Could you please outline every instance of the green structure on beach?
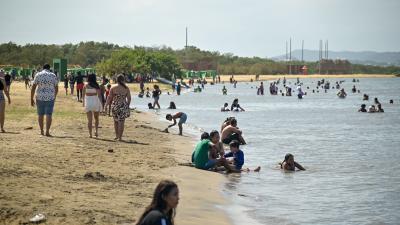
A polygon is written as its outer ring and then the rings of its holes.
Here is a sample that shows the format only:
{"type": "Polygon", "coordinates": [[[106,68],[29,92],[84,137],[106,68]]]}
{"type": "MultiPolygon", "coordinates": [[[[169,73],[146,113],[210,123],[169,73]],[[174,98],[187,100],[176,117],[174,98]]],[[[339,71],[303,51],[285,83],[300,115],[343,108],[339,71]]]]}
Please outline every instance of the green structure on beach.
{"type": "Polygon", "coordinates": [[[200,79],[208,78],[212,77],[213,79],[218,75],[216,70],[203,70],[199,71],[187,70],[183,70],[182,73],[182,78],[186,78],[184,79],[191,78],[202,78],[200,79]]]}

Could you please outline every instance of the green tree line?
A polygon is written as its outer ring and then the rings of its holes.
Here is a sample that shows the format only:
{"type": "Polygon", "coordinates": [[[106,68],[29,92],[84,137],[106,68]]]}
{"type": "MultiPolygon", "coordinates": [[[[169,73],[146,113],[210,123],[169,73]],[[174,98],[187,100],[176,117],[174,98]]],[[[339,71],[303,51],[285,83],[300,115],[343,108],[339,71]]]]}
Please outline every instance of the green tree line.
{"type": "Polygon", "coordinates": [[[396,74],[400,74],[400,68],[392,66],[388,67],[352,64],[346,60],[325,60],[321,62],[292,62],[289,70],[289,62],[275,61],[267,58],[253,57],[241,57],[228,53],[223,54],[217,51],[205,51],[193,46],[188,46],[187,48],[175,50],[166,46],[156,47],[133,47],[121,46],[105,42],[95,42],[91,41],[74,44],[55,45],[35,44],[18,45],[12,42],[0,44],[0,65],[8,65],[30,67],[36,67],[47,63],[51,63],[53,58],[67,58],[70,66],[74,65],[78,65],[82,67],[95,67],[99,73],[106,75],[112,75],[118,73],[136,73],[157,74],[169,79],[173,74],[178,77],[181,73],[181,69],[192,70],[216,70],[220,74],[286,74],[290,71],[294,74],[302,72],[298,69],[305,65],[308,67],[310,73],[336,74],[341,73],[349,74],[353,73],[396,74]]]}

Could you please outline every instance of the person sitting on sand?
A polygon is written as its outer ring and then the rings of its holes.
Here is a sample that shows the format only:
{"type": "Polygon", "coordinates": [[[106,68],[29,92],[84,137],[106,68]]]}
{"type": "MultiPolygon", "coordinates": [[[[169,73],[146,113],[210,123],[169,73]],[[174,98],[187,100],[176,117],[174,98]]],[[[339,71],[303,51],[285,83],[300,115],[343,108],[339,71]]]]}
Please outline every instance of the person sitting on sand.
{"type": "Polygon", "coordinates": [[[369,100],[369,96],[366,94],[364,94],[363,97],[363,101],[368,101],[369,100]]]}
{"type": "Polygon", "coordinates": [[[365,104],[361,104],[361,106],[359,110],[357,111],[360,112],[367,112],[366,107],[366,105],[365,104]]]}
{"type": "Polygon", "coordinates": [[[239,104],[238,100],[239,101],[236,97],[232,103],[231,107],[231,111],[239,112],[237,111],[241,110],[239,111],[245,111],[239,104]]]}
{"type": "Polygon", "coordinates": [[[381,108],[381,104],[377,104],[377,107],[376,112],[382,112],[383,114],[384,111],[382,107],[381,108]]]}
{"type": "MultiPolygon", "coordinates": [[[[229,144],[230,150],[230,152],[225,154],[224,157],[227,158],[231,158],[226,160],[229,162],[231,168],[231,172],[243,172],[241,171],[249,172],[250,170],[249,168],[243,169],[242,169],[244,162],[244,155],[243,151],[239,149],[240,144],[238,141],[234,140],[229,144]]],[[[256,172],[259,172],[261,168],[259,165],[257,168],[252,171],[256,172]]]]}
{"type": "MultiPolygon", "coordinates": [[[[228,163],[224,157],[217,158],[218,149],[217,148],[215,144],[208,139],[203,139],[196,145],[193,158],[194,164],[196,168],[204,170],[208,170],[220,166],[224,166],[227,171],[230,171],[230,167],[228,163]]],[[[217,139],[216,135],[213,139],[217,139]]],[[[211,139],[211,134],[210,137],[211,139]]]]}
{"type": "MultiPolygon", "coordinates": [[[[210,136],[209,133],[205,132],[204,131],[201,135],[201,137],[200,141],[206,140],[210,140],[210,136]]],[[[194,157],[195,151],[193,151],[191,158],[191,162],[194,163],[194,157]]]]}
{"type": "Polygon", "coordinates": [[[176,213],[176,208],[179,202],[179,190],[177,184],[172,181],[166,180],[162,180],[157,186],[153,194],[153,198],[149,206],[147,206],[145,210],[140,217],[136,225],[173,225],[174,217],[176,213]]]}
{"type": "Polygon", "coordinates": [[[212,131],[211,131],[209,135],[210,135],[210,140],[215,146],[215,151],[212,156],[216,159],[220,157],[223,157],[225,153],[222,142],[220,142],[220,136],[218,131],[214,130],[212,131]]]}
{"type": "Polygon", "coordinates": [[[242,131],[237,128],[237,122],[234,118],[230,120],[230,124],[223,129],[221,133],[221,137],[222,141],[224,144],[228,144],[232,141],[235,140],[239,141],[240,144],[246,144],[246,143],[242,136],[242,131]]]}
{"type": "Polygon", "coordinates": [[[343,87],[337,94],[338,97],[340,98],[344,98],[348,95],[347,94],[344,89],[343,87]]]}
{"type": "Polygon", "coordinates": [[[225,106],[221,107],[221,112],[223,112],[230,111],[228,105],[228,103],[224,103],[224,105],[225,106]]]}
{"type": "Polygon", "coordinates": [[[173,119],[174,123],[168,126],[168,127],[163,131],[168,132],[168,128],[169,128],[176,125],[176,119],[180,118],[179,119],[178,125],[179,129],[179,135],[182,135],[182,129],[183,131],[182,124],[185,123],[186,123],[187,117],[187,115],[186,114],[182,112],[178,112],[172,116],[171,114],[167,114],[166,117],[167,120],[172,121],[173,119]]]}
{"type": "Polygon", "coordinates": [[[286,154],[283,162],[281,163],[280,164],[281,169],[284,169],[286,171],[295,171],[296,167],[297,168],[300,170],[305,170],[305,168],[300,165],[300,164],[295,161],[294,160],[294,156],[292,154],[288,153],[289,154],[286,154]]]}
{"type": "Polygon", "coordinates": [[[374,105],[371,105],[368,109],[368,113],[375,113],[376,111],[376,109],[374,105]]]}
{"type": "Polygon", "coordinates": [[[176,109],[176,106],[174,102],[172,101],[171,101],[169,106],[168,109],[176,109]]]}

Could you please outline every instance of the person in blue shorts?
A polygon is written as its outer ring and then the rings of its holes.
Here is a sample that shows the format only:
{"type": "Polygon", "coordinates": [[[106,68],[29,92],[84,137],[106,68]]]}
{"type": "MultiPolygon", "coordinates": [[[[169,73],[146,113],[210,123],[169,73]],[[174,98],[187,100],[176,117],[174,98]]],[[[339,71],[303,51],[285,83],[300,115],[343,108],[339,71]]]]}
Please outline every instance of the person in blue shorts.
{"type": "MultiPolygon", "coordinates": [[[[227,158],[231,158],[226,160],[230,165],[230,171],[233,172],[243,172],[241,171],[249,172],[250,170],[249,168],[243,169],[242,169],[244,162],[244,155],[243,151],[239,149],[240,144],[239,141],[234,140],[229,144],[230,150],[230,152],[225,154],[224,157],[227,158]]],[[[259,172],[261,168],[259,165],[257,168],[252,171],[256,172],[259,172]]]]}
{"type": "Polygon", "coordinates": [[[168,128],[169,128],[176,125],[176,119],[180,118],[179,119],[178,125],[179,129],[179,135],[182,135],[183,128],[182,125],[184,123],[186,123],[187,117],[187,115],[186,114],[182,112],[179,112],[173,115],[169,114],[166,115],[166,119],[170,121],[174,120],[174,123],[168,126],[168,127],[163,131],[168,132],[168,128]]]}

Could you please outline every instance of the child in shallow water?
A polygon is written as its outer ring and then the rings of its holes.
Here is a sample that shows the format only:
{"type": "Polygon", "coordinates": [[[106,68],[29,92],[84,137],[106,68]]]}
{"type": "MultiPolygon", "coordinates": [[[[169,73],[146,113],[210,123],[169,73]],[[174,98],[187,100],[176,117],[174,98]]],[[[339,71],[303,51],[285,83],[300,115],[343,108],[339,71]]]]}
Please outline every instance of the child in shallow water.
{"type": "Polygon", "coordinates": [[[234,140],[235,141],[230,142],[229,146],[230,148],[230,152],[225,154],[224,155],[225,158],[231,158],[226,160],[230,163],[231,170],[230,168],[230,172],[234,172],[238,173],[243,172],[251,172],[249,171],[259,172],[261,168],[259,165],[255,170],[251,170],[248,168],[244,169],[242,168],[244,163],[244,155],[243,151],[239,149],[240,144],[238,141],[234,140]]]}
{"type": "Polygon", "coordinates": [[[288,153],[289,154],[286,154],[283,162],[281,163],[280,164],[281,169],[284,169],[286,171],[295,171],[296,167],[297,168],[300,170],[305,170],[305,168],[300,165],[300,164],[295,161],[294,160],[294,156],[292,154],[288,153]]]}

